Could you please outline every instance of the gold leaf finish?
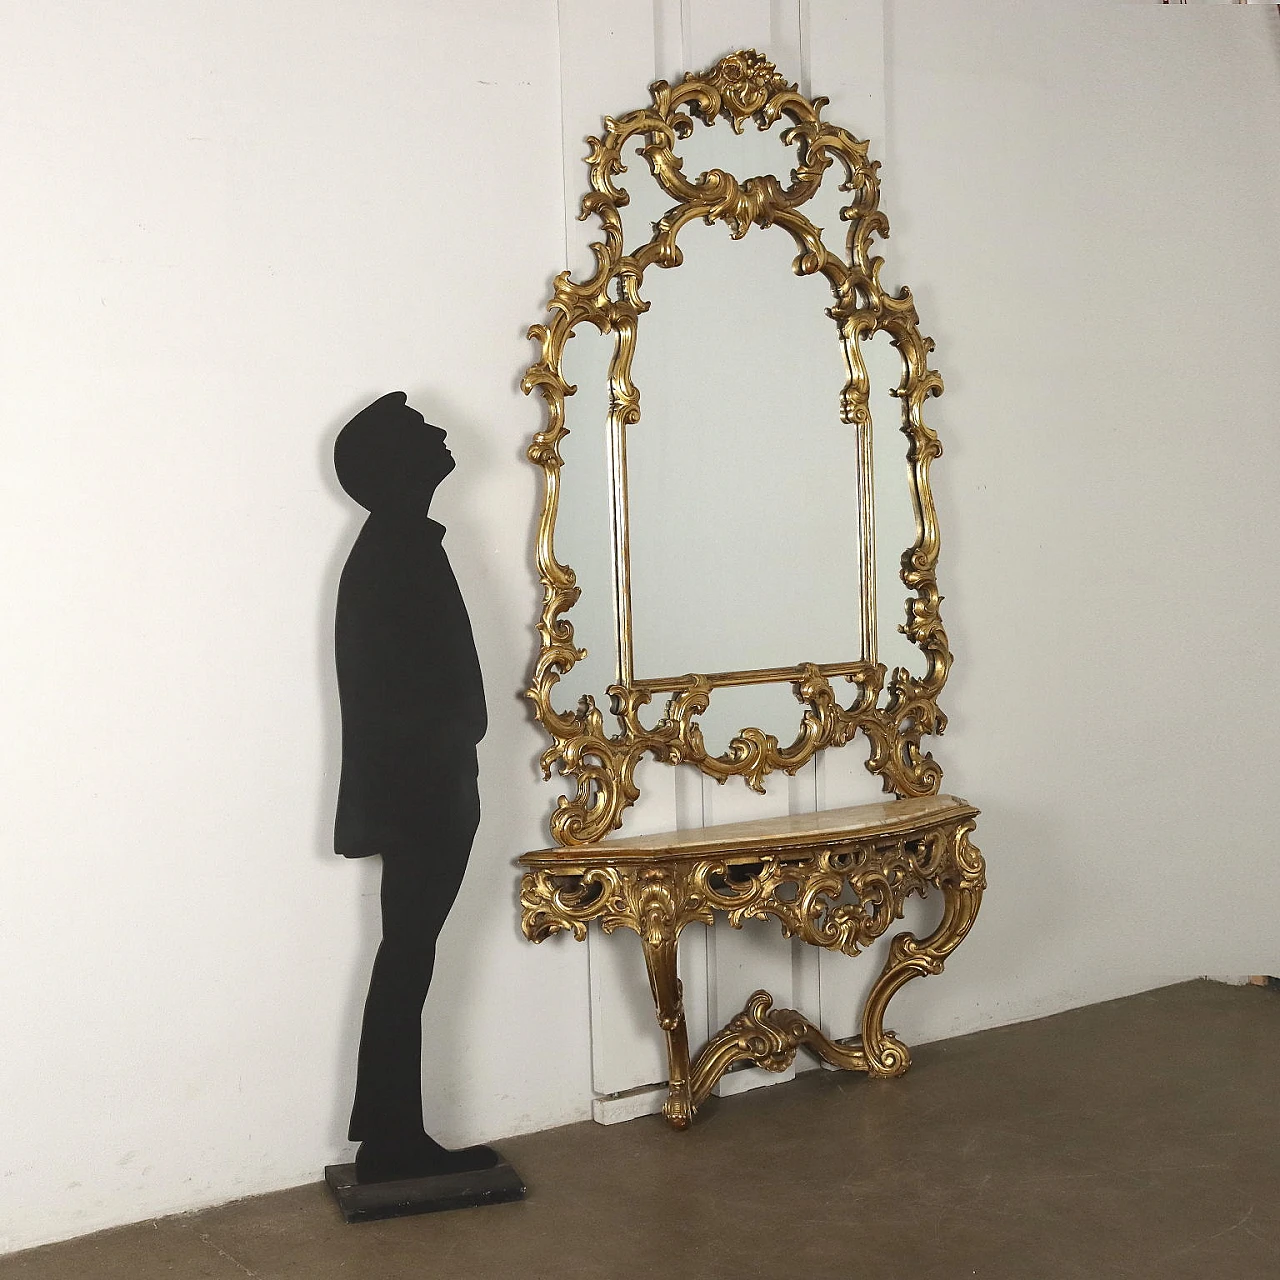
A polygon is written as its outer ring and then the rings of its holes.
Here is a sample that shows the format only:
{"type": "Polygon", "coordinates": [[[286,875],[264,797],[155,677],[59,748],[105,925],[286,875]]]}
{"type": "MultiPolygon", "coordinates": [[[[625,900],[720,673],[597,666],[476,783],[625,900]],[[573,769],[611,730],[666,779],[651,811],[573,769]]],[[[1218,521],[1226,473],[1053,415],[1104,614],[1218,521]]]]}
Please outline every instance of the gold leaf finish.
{"type": "MultiPolygon", "coordinates": [[[[589,183],[579,216],[598,220],[603,239],[593,244],[594,273],[578,282],[566,271],[555,280],[549,320],[529,329],[540,353],[523,378],[523,391],[543,396],[547,419],[527,451],[545,481],[535,552],[544,598],[539,624],[540,650],[528,694],[552,744],[541,757],[545,776],[556,770],[576,784],[575,794],[560,798],[551,819],[552,838],[565,847],[597,841],[621,824],[624,811],[638,799],[635,768],[645,754],[670,763],[688,762],[719,781],[738,776],[758,792],[770,771],[795,772],[823,748],[844,745],[859,731],[871,741],[868,766],[897,797],[936,795],[943,772],[921,740],[946,728],[937,702],[951,663],[936,580],[939,538],[928,470],[942,448],[923,418],[924,400],[942,392],[942,380],[927,362],[934,343],[921,335],[911,293],[883,290],[871,240],[888,235],[888,221],[879,207],[878,162],[868,159],[868,144],[820,116],[826,99],[802,96],[762,55],[747,49],[676,85],[656,81],[649,106],[605,121],[601,137],[589,139],[589,183]],[[626,432],[641,419],[641,394],[630,378],[648,270],[681,264],[680,231],[693,220],[725,223],[736,240],[756,229],[779,227],[795,240],[794,272],[823,275],[832,289],[831,315],[844,353],[847,378],[837,397],[840,419],[860,433],[862,657],[849,663],[633,680],[625,462],[626,432]],[[613,445],[615,604],[620,679],[606,690],[617,731],[612,733],[594,696],[559,711],[553,701],[558,683],[583,656],[568,614],[581,595],[574,570],[555,555],[566,400],[575,391],[561,372],[565,345],[583,323],[614,337],[608,427],[613,445]],[[902,556],[901,578],[910,593],[903,631],[928,659],[922,679],[899,667],[890,674],[875,660],[874,531],[870,519],[868,376],[859,346],[877,332],[887,332],[903,366],[898,388],[916,524],[915,540],[902,556]],[[690,179],[676,150],[695,122],[725,121],[739,134],[750,120],[761,130],[784,122],[782,140],[796,150],[788,181],[771,174],[739,178],[718,168],[690,179]],[[721,755],[709,754],[698,722],[717,686],[787,680],[800,704],[800,725],[790,744],[756,728],[743,728],[721,755]],[[630,200],[619,183],[626,146],[638,143],[655,181],[674,202],[643,245],[627,246],[620,211],[630,200]],[[831,168],[847,194],[845,244],[833,250],[803,211],[831,168]],[[659,691],[671,694],[659,719],[646,727],[639,715],[659,691]],[[830,684],[832,675],[848,681],[852,696],[843,704],[830,684]]],[[[858,931],[844,918],[823,927],[852,938],[858,931]]]]}
{"type": "Polygon", "coordinates": [[[985,885],[985,863],[970,838],[978,811],[957,797],[938,797],[808,815],[801,819],[763,821],[526,854],[521,892],[522,928],[535,943],[563,930],[581,939],[593,919],[607,932],[628,927],[640,937],[658,1018],[667,1041],[670,1085],[663,1112],[674,1127],[685,1128],[724,1072],[744,1059],[773,1071],[785,1070],[801,1046],[837,1067],[884,1077],[901,1075],[911,1065],[908,1048],[882,1024],[889,1000],[911,978],[938,973],[974,923],[985,885]],[[785,935],[854,956],[901,918],[907,897],[941,891],[944,912],[937,928],[922,940],[905,931],[891,940],[889,957],[863,1008],[857,1044],[835,1043],[795,1010],[773,1009],[770,994],[761,990],[691,1061],[676,962],[679,934],[691,923],[713,924],[718,911],[737,929],[750,919],[776,919],[785,935]]]}

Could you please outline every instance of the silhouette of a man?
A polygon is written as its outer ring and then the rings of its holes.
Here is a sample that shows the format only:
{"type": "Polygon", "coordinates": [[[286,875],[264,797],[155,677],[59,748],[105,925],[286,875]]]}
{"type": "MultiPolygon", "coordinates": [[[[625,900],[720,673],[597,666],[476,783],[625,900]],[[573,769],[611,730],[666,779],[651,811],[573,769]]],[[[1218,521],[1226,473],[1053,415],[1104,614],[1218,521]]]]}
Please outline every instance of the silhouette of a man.
{"type": "Polygon", "coordinates": [[[486,1146],[451,1152],[433,1141],[424,1130],[421,1092],[422,1010],[432,976],[437,938],[460,888],[480,814],[475,744],[483,737],[487,722],[481,675],[468,616],[442,544],[444,528],[426,516],[436,488],[455,466],[442,429],[429,425],[400,392],[385,395],[352,418],[335,442],[335,470],[344,490],[370,512],[346,562],[340,581],[336,613],[336,660],[342,719],[342,769],[335,826],[335,851],[347,857],[382,856],[382,935],[365,1004],[349,1138],[360,1143],[355,1163],[360,1183],[490,1168],[498,1156],[486,1146]]]}

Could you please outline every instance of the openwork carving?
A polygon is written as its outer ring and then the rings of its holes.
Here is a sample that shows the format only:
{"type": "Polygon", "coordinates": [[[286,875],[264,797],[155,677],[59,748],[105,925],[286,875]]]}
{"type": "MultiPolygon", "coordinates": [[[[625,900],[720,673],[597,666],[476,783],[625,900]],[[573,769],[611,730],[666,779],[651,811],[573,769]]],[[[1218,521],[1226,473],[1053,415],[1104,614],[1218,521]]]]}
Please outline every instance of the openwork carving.
{"type": "Polygon", "coordinates": [[[695,853],[634,841],[579,850],[560,849],[525,855],[521,899],[523,931],[535,943],[563,930],[584,939],[588,924],[596,919],[607,933],[623,927],[636,931],[642,943],[660,1025],[667,1039],[671,1083],[663,1112],[676,1128],[685,1128],[721,1076],[738,1061],[748,1060],[775,1072],[785,1070],[801,1046],[835,1066],[887,1078],[903,1074],[911,1064],[907,1047],[882,1025],[892,995],[913,978],[937,973],[974,924],[985,884],[984,859],[970,840],[978,812],[962,800],[942,796],[919,802],[913,818],[878,831],[848,820],[860,810],[836,811],[816,837],[778,833],[753,842],[736,837],[717,849],[713,828],[706,847],[695,853]],[[863,1008],[859,1043],[835,1043],[795,1010],[773,1009],[771,996],[762,990],[691,1061],[675,959],[679,936],[689,923],[713,924],[719,911],[738,929],[749,919],[775,918],[786,935],[853,956],[902,917],[906,898],[939,889],[944,903],[940,925],[923,940],[906,931],[893,938],[886,963],[863,1008]]]}
{"type": "MultiPolygon", "coordinates": [[[[529,330],[541,353],[524,376],[523,390],[542,394],[548,419],[527,452],[544,474],[544,496],[537,537],[537,563],[545,598],[538,629],[541,647],[528,695],[553,742],[541,759],[547,777],[555,770],[576,781],[576,794],[561,798],[550,822],[553,838],[566,847],[596,841],[621,824],[623,811],[639,797],[634,770],[645,753],[671,763],[688,762],[720,781],[737,775],[758,791],[771,770],[793,773],[822,748],[845,745],[859,731],[871,740],[868,768],[898,797],[935,795],[943,772],[920,741],[946,728],[937,701],[951,662],[935,578],[939,539],[928,469],[942,447],[921,416],[925,398],[942,393],[942,380],[927,362],[934,343],[921,335],[911,293],[884,291],[872,239],[888,235],[888,221],[879,207],[878,162],[868,159],[868,144],[821,118],[824,98],[807,99],[755,51],[741,51],[674,86],[660,80],[651,86],[652,105],[604,122],[603,137],[589,139],[590,189],[581,201],[581,218],[596,217],[604,238],[593,246],[595,274],[576,283],[566,271],[555,280],[549,321],[529,330]],[[898,388],[917,528],[914,542],[902,557],[901,578],[910,593],[903,630],[928,658],[922,679],[899,667],[891,675],[874,659],[838,664],[645,682],[632,680],[629,616],[619,617],[620,681],[606,689],[618,730],[611,732],[594,697],[587,696],[571,711],[552,705],[558,681],[583,657],[568,613],[581,595],[573,568],[557,560],[555,545],[567,397],[575,391],[561,373],[565,344],[579,325],[591,325],[616,339],[610,374],[610,429],[616,442],[640,419],[640,392],[630,379],[647,270],[681,264],[680,231],[693,220],[726,223],[736,240],[757,229],[782,228],[798,246],[792,268],[800,275],[819,273],[828,281],[848,376],[839,396],[839,416],[869,440],[868,376],[859,345],[882,330],[901,356],[902,374],[898,388]],[[684,174],[677,147],[698,119],[707,125],[723,120],[740,133],[750,119],[762,130],[784,122],[783,141],[795,148],[795,165],[786,184],[773,174],[740,178],[715,168],[694,180],[684,174]],[[765,680],[789,680],[802,709],[798,734],[788,745],[756,728],[743,728],[722,755],[709,755],[698,724],[715,686],[765,680]],[[644,245],[626,246],[620,212],[630,198],[616,180],[624,171],[623,152],[637,142],[656,182],[674,202],[644,245]],[[802,210],[832,166],[849,198],[845,244],[834,251],[802,210]],[[659,690],[671,693],[661,718],[649,728],[639,716],[659,690]],[[834,676],[848,679],[853,696],[843,705],[831,685],[834,676]]],[[[625,513],[616,570],[628,600],[625,513]]],[[[822,925],[844,940],[859,932],[841,916],[822,925]]],[[[862,529],[864,574],[872,532],[862,529]]]]}

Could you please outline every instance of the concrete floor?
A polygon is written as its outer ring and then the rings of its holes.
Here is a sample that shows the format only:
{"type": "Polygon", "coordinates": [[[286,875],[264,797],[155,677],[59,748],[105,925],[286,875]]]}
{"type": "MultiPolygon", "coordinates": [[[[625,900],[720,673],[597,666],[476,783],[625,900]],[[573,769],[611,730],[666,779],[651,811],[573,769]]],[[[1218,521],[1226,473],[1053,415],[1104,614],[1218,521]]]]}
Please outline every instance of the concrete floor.
{"type": "Polygon", "coordinates": [[[609,1128],[584,1123],[500,1143],[531,1188],[526,1202],[346,1227],[321,1183],[0,1258],[0,1280],[210,1280],[469,1278],[696,1278],[801,1275],[815,1280],[1106,1279],[1277,1280],[1280,1270],[1280,991],[1196,982],[919,1048],[907,1077],[885,1083],[842,1073],[812,1072],[789,1084],[710,1104],[692,1131],[677,1135],[653,1117],[609,1128]]]}

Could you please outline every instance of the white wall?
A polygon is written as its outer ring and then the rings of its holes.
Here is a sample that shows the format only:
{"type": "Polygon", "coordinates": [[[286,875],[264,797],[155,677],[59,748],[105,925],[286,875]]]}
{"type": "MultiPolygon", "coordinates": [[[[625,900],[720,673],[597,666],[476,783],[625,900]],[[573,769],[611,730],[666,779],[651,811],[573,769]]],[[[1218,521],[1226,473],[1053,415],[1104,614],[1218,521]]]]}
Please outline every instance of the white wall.
{"type": "Polygon", "coordinates": [[[492,723],[482,750],[486,810],[463,897],[447,929],[431,1013],[432,1122],[445,1141],[488,1139],[587,1115],[588,1056],[584,957],[566,945],[533,949],[518,935],[512,857],[544,841],[544,797],[532,779],[539,742],[518,693],[534,647],[529,625],[539,597],[526,564],[537,476],[520,455],[538,414],[515,388],[563,243],[559,159],[555,12],[551,4],[173,3],[127,0],[112,5],[4,5],[3,375],[6,677],[3,683],[5,872],[0,897],[0,1249],[315,1178],[344,1152],[360,1003],[376,938],[376,865],[335,859],[330,838],[339,746],[331,644],[334,586],[359,516],[332,479],[331,439],[353,410],[394,387],[449,429],[459,468],[438,504],[486,670],[492,723]]]}
{"type": "Polygon", "coordinates": [[[1273,8],[1053,7],[987,3],[980,12],[913,1],[894,4],[889,34],[890,154],[886,178],[896,266],[913,286],[948,387],[931,414],[948,448],[936,475],[944,542],[940,578],[958,661],[946,701],[954,724],[942,744],[945,784],[985,809],[978,837],[989,856],[991,887],[976,929],[948,970],[956,1003],[943,1018],[924,982],[902,993],[902,1031],[918,1016],[939,1031],[1037,1014],[1200,973],[1274,972],[1280,962],[1280,899],[1271,772],[1280,744],[1280,697],[1268,653],[1277,620],[1280,332],[1280,18],[1273,8]]]}
{"type": "MultiPolygon", "coordinates": [[[[523,338],[564,255],[559,53],[553,4],[352,3],[192,6],[122,0],[106,12],[74,4],[4,5],[1,383],[4,428],[5,864],[0,911],[0,1250],[315,1178],[344,1144],[359,1004],[376,935],[376,869],[327,853],[338,749],[329,632],[335,578],[357,521],[331,479],[327,451],[336,427],[372,396],[395,387],[450,430],[460,469],[439,500],[487,671],[492,727],[483,749],[485,816],[429,1006],[432,1125],[445,1141],[488,1139],[585,1117],[591,1096],[585,949],[560,940],[531,950],[517,931],[511,857],[544,841],[547,794],[531,768],[541,744],[520,701],[537,599],[527,548],[537,489],[522,448],[540,416],[514,387],[531,349],[523,338]]],[[[907,988],[893,1023],[918,1038],[1034,1015],[1195,973],[1277,970],[1277,875],[1268,803],[1280,705],[1267,663],[1278,543],[1270,501],[1277,460],[1277,20],[1271,8],[943,6],[899,0],[888,8],[886,207],[894,224],[890,272],[911,281],[949,389],[931,415],[949,449],[937,472],[947,619],[959,661],[948,694],[947,787],[981,804],[992,885],[979,925],[940,979],[907,988]]],[[[813,84],[856,131],[857,86],[813,84]]],[[[601,112],[644,100],[633,83],[601,112]]]]}

